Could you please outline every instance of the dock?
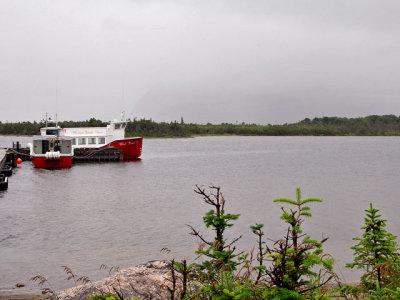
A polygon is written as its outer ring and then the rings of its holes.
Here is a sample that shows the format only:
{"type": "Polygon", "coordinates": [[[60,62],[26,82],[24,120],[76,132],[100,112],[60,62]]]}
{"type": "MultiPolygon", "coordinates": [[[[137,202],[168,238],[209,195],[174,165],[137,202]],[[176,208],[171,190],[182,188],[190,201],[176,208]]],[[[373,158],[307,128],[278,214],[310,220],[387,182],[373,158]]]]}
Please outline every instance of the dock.
{"type": "MultiPolygon", "coordinates": [[[[0,161],[0,191],[8,189],[8,177],[12,176],[12,169],[16,167],[18,158],[24,161],[31,161],[30,149],[21,147],[20,142],[15,142],[17,143],[13,143],[12,148],[7,148],[4,157],[0,161]]],[[[97,149],[89,148],[80,148],[74,149],[74,155],[72,159],[72,163],[79,163],[86,162],[84,163],[97,162],[113,162],[122,161],[124,158],[123,152],[119,149],[114,147],[109,147],[105,148],[97,149]]]]}

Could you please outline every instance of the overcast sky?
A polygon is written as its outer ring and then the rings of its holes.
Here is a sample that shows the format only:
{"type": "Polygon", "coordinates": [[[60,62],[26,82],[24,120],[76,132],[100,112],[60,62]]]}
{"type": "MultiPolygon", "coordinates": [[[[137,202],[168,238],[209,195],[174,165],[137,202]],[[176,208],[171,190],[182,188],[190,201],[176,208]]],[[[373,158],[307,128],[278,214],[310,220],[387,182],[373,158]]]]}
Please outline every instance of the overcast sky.
{"type": "Polygon", "coordinates": [[[0,0],[0,121],[41,120],[47,111],[53,115],[57,112],[60,120],[84,120],[93,117],[108,121],[119,116],[124,109],[130,118],[145,117],[160,121],[180,120],[182,116],[186,122],[245,122],[262,124],[293,122],[318,116],[341,116],[354,117],[375,114],[400,114],[400,0],[394,0],[275,0],[156,1],[150,0],[65,0],[0,0]]]}

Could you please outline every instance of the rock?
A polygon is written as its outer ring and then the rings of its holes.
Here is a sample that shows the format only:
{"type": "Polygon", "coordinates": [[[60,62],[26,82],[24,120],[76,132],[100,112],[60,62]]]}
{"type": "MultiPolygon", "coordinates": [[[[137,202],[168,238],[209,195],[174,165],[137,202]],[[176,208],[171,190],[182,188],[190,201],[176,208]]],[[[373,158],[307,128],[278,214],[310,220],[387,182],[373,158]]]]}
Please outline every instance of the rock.
{"type": "Polygon", "coordinates": [[[171,279],[171,273],[168,261],[152,261],[148,263],[126,269],[120,270],[112,276],[94,283],[89,283],[65,290],[58,294],[59,299],[68,299],[72,300],[85,299],[89,299],[92,294],[116,294],[116,291],[125,297],[123,299],[135,299],[137,296],[140,299],[166,299],[170,297],[167,287],[171,287],[170,277],[171,279]]]}

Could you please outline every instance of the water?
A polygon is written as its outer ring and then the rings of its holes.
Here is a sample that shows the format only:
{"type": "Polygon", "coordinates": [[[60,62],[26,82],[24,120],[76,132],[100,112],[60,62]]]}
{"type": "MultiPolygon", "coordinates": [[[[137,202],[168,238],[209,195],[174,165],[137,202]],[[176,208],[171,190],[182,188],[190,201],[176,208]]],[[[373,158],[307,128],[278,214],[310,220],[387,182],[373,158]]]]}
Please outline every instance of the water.
{"type": "MultiPolygon", "coordinates": [[[[142,160],[137,162],[86,164],[78,164],[67,170],[38,170],[33,168],[30,162],[25,162],[16,169],[10,179],[8,191],[0,193],[0,288],[8,288],[18,282],[28,283],[29,278],[37,274],[45,275],[57,290],[71,286],[60,266],[67,265],[77,274],[87,275],[94,281],[107,275],[98,269],[102,263],[123,268],[156,259],[192,258],[198,243],[184,224],[191,224],[207,236],[207,232],[202,225],[202,215],[209,209],[193,191],[195,184],[221,186],[227,201],[227,211],[242,214],[235,226],[228,233],[229,237],[243,236],[238,247],[248,251],[256,242],[248,227],[256,223],[264,223],[266,236],[279,239],[286,231],[280,219],[280,207],[271,201],[277,197],[295,198],[295,187],[301,187],[304,197],[321,197],[325,203],[312,205],[313,217],[305,222],[305,230],[315,238],[329,237],[324,248],[336,259],[336,269],[349,281],[357,281],[359,273],[344,268],[344,263],[352,261],[352,238],[361,233],[364,211],[372,201],[388,220],[388,230],[399,235],[400,189],[399,181],[400,159],[400,139],[396,137],[200,137],[186,139],[144,139],[142,160]],[[172,251],[168,254],[159,251],[165,247],[172,251]]],[[[25,144],[31,139],[26,137],[0,137],[0,147],[6,147],[17,140],[25,144]]]]}

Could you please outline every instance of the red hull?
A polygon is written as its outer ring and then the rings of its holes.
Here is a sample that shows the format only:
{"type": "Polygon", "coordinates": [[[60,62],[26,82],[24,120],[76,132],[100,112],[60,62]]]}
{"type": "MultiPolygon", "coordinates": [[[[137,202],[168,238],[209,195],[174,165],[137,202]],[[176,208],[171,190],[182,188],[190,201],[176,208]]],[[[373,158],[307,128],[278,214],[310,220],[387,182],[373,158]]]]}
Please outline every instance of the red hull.
{"type": "Polygon", "coordinates": [[[35,168],[55,169],[56,168],[71,168],[72,164],[72,156],[63,156],[58,159],[54,160],[50,160],[45,158],[46,157],[37,157],[33,156],[32,158],[32,162],[35,168]]]}
{"type": "Polygon", "coordinates": [[[140,157],[142,152],[142,147],[143,137],[136,137],[132,138],[128,138],[121,140],[116,140],[105,146],[102,148],[109,147],[114,147],[119,149],[123,152],[124,158],[124,160],[129,160],[136,159],[140,157]]]}

